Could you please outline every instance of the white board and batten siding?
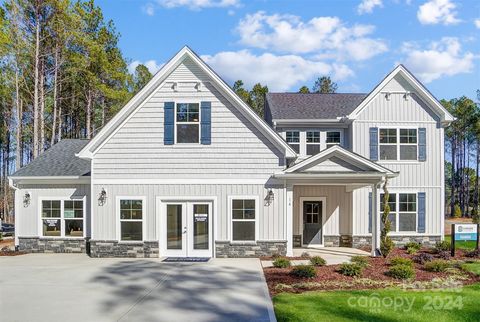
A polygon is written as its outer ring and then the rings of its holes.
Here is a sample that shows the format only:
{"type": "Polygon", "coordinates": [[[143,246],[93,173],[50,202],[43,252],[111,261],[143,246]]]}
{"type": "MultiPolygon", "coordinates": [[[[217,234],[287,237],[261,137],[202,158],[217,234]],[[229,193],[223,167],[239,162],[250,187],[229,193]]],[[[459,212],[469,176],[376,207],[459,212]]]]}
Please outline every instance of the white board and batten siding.
{"type": "Polygon", "coordinates": [[[162,85],[144,102],[138,108],[99,149],[95,154],[93,162],[94,188],[93,195],[98,195],[102,188],[106,188],[109,200],[102,207],[94,203],[93,238],[106,240],[117,239],[116,209],[115,200],[116,196],[146,196],[146,235],[143,239],[149,241],[158,240],[158,223],[159,209],[155,209],[157,196],[183,197],[187,196],[210,197],[214,196],[216,200],[215,226],[216,240],[230,240],[229,225],[228,196],[255,196],[260,202],[257,218],[258,232],[257,240],[285,240],[283,190],[273,187],[275,198],[271,205],[264,206],[263,201],[268,191],[265,185],[273,173],[284,169],[284,153],[279,151],[252,123],[215,88],[209,77],[188,57],[170,74],[162,85]],[[211,102],[211,145],[191,144],[164,145],[164,102],[198,103],[202,101],[211,102]],[[154,184],[144,183],[134,184],[121,182],[131,180],[155,180],[154,184]],[[240,180],[255,180],[257,184],[241,184],[240,180]],[[171,183],[180,178],[181,183],[171,183]],[[172,87],[176,82],[176,90],[172,87]],[[197,84],[201,83],[200,91],[197,84]]]}
{"type": "Polygon", "coordinates": [[[15,209],[18,209],[16,219],[16,236],[27,237],[40,237],[39,224],[42,206],[40,200],[57,199],[86,199],[84,212],[86,227],[84,227],[86,236],[90,236],[90,201],[88,197],[90,196],[90,184],[68,185],[52,185],[38,184],[36,185],[30,184],[28,185],[20,185],[18,190],[15,191],[15,209]],[[30,193],[30,203],[27,205],[24,204],[24,197],[26,193],[30,193]]]}
{"type": "MultiPolygon", "coordinates": [[[[424,235],[438,235],[442,233],[442,220],[444,213],[444,179],[443,175],[444,169],[444,130],[441,126],[438,116],[430,109],[401,77],[397,75],[362,111],[352,125],[352,139],[353,151],[369,158],[369,131],[370,127],[387,128],[426,128],[426,161],[422,162],[416,161],[376,161],[380,164],[394,171],[399,171],[401,175],[389,181],[389,191],[393,193],[412,192],[426,192],[426,229],[424,235]],[[388,100],[384,92],[392,91],[388,100]],[[407,99],[403,92],[411,92],[407,99]]],[[[368,193],[370,188],[356,189],[353,196],[354,208],[354,235],[368,235],[368,193]]]]}

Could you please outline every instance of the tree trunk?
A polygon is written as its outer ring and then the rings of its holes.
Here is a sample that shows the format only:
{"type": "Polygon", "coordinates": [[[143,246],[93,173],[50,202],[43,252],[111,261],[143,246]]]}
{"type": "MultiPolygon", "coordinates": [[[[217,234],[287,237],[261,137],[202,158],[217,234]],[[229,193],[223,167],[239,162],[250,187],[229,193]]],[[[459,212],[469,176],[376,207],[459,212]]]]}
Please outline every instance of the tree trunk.
{"type": "Polygon", "coordinates": [[[451,171],[452,175],[451,182],[451,188],[450,209],[450,216],[454,217],[455,207],[455,189],[456,175],[455,171],[456,153],[456,140],[455,133],[452,139],[451,164],[451,171]]]}
{"type": "Polygon", "coordinates": [[[51,145],[52,147],[55,143],[56,125],[57,114],[58,102],[58,96],[57,92],[58,86],[58,67],[59,69],[58,62],[58,50],[59,52],[58,46],[56,46],[55,55],[55,63],[54,72],[53,87],[54,85],[53,92],[53,115],[52,120],[51,141],[51,145]]]}
{"type": "Polygon", "coordinates": [[[89,89],[88,91],[87,94],[86,117],[86,137],[87,139],[91,139],[91,127],[92,107],[92,93],[89,89]]]}
{"type": "Polygon", "coordinates": [[[40,127],[39,131],[40,131],[39,147],[40,153],[43,153],[45,148],[45,62],[43,59],[41,62],[41,73],[39,82],[40,90],[40,108],[39,119],[40,127]]]}
{"type": "Polygon", "coordinates": [[[476,151],[476,172],[475,181],[474,200],[474,208],[477,212],[478,214],[479,208],[479,174],[480,154],[480,138],[477,138],[476,151]]]}
{"type": "Polygon", "coordinates": [[[21,138],[22,128],[22,103],[20,99],[19,83],[18,74],[18,68],[16,68],[15,75],[15,94],[16,116],[17,120],[16,129],[16,138],[15,136],[16,144],[16,151],[15,149],[16,159],[15,157],[16,164],[15,168],[16,170],[20,169],[22,164],[21,160],[22,156],[21,150],[22,150],[21,138]]]}
{"type": "Polygon", "coordinates": [[[40,5],[37,1],[35,11],[35,24],[36,22],[35,30],[35,46],[34,69],[34,88],[33,111],[33,156],[34,160],[38,155],[39,151],[39,127],[38,123],[39,117],[39,85],[40,51],[40,5]]]}

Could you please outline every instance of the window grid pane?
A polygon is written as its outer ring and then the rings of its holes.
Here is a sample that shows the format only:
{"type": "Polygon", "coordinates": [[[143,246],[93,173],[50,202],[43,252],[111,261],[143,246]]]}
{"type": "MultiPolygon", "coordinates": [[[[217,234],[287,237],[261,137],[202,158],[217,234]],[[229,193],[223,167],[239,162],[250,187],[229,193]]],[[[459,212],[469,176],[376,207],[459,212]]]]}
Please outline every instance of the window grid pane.
{"type": "Polygon", "coordinates": [[[256,214],[255,201],[254,199],[233,199],[232,202],[232,240],[240,241],[244,241],[255,240],[255,218],[256,214]]]}
{"type": "Polygon", "coordinates": [[[306,138],[306,142],[309,143],[320,143],[320,132],[318,131],[307,131],[306,138]]]}
{"type": "Polygon", "coordinates": [[[326,143],[340,144],[340,132],[327,132],[326,143]]]}
{"type": "Polygon", "coordinates": [[[380,129],[380,133],[379,138],[381,144],[396,144],[397,142],[397,129],[380,129]]]}
{"type": "Polygon", "coordinates": [[[142,225],[143,211],[143,200],[135,199],[129,200],[120,200],[120,230],[121,240],[142,240],[143,237],[142,232],[143,223],[142,225]]]}
{"type": "Polygon", "coordinates": [[[286,134],[286,139],[287,143],[298,143],[300,142],[300,138],[299,131],[287,131],[286,134]]]}

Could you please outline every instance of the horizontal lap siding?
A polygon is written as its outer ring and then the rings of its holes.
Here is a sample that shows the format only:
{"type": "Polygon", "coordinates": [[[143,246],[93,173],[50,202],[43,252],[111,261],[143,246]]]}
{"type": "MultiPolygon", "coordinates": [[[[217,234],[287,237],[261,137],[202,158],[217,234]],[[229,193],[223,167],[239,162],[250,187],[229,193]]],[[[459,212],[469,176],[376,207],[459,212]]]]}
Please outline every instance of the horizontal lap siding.
{"type": "Polygon", "coordinates": [[[102,206],[94,204],[94,239],[113,240],[117,239],[116,225],[117,223],[116,196],[146,196],[146,212],[145,217],[146,232],[145,241],[159,240],[158,232],[159,214],[156,208],[156,197],[161,196],[181,197],[190,196],[215,196],[217,200],[217,212],[216,217],[217,233],[216,240],[229,240],[228,228],[230,223],[228,209],[228,196],[240,195],[245,196],[257,196],[260,202],[258,215],[259,240],[285,240],[284,231],[285,231],[283,211],[284,201],[283,189],[273,187],[274,201],[269,205],[265,205],[263,201],[268,190],[262,185],[170,185],[95,185],[93,195],[98,195],[103,187],[108,193],[107,203],[102,206]]]}
{"type": "Polygon", "coordinates": [[[224,98],[220,92],[209,83],[209,78],[191,62],[187,60],[178,67],[167,79],[165,84],[155,92],[153,96],[141,106],[137,112],[119,129],[95,155],[94,170],[95,179],[148,178],[210,178],[266,178],[283,168],[283,156],[273,144],[244,116],[224,98]],[[167,146],[163,145],[163,105],[167,101],[188,102],[211,101],[211,145],[184,145],[178,144],[167,146]],[[195,89],[195,82],[205,82],[200,92],[195,89]],[[176,93],[172,89],[173,82],[179,82],[176,93]]]}
{"type": "MultiPolygon", "coordinates": [[[[444,191],[443,184],[443,140],[444,130],[440,126],[438,117],[431,110],[413,91],[411,95],[406,101],[403,93],[392,93],[389,100],[381,93],[364,109],[352,126],[354,152],[369,158],[369,128],[373,127],[416,128],[426,128],[427,148],[427,157],[425,162],[395,161],[378,161],[378,163],[394,171],[401,172],[398,177],[389,180],[389,192],[426,192],[426,234],[440,234],[443,214],[443,195],[444,191]]],[[[354,234],[363,235],[368,234],[368,193],[370,188],[354,190],[354,234]]],[[[398,76],[385,87],[383,91],[412,91],[402,78],[398,76]]]]}

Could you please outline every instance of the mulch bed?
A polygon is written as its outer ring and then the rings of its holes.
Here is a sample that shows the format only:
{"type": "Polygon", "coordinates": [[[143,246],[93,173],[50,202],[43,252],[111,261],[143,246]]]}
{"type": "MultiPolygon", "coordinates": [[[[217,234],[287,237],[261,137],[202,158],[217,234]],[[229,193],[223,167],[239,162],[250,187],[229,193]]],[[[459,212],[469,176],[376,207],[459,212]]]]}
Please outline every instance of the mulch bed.
{"type": "MultiPolygon", "coordinates": [[[[406,253],[406,251],[401,249],[395,249],[387,259],[381,257],[373,258],[369,258],[369,265],[364,269],[360,278],[345,276],[338,272],[340,265],[332,265],[320,267],[316,267],[317,273],[317,277],[309,279],[296,277],[290,273],[291,269],[287,268],[283,269],[270,267],[264,269],[264,273],[271,296],[281,292],[288,292],[299,293],[307,291],[318,290],[367,289],[384,288],[389,286],[402,285],[403,281],[391,277],[386,274],[390,267],[389,262],[391,258],[398,257],[412,258],[413,256],[406,253]],[[309,284],[303,288],[302,284],[309,284]],[[297,284],[293,287],[287,287],[295,284],[297,284]],[[287,288],[283,287],[285,284],[287,288]]],[[[446,279],[450,277],[451,273],[432,272],[426,271],[422,264],[414,263],[416,275],[415,280],[409,282],[427,282],[436,279],[446,279]]],[[[460,282],[464,285],[471,284],[476,282],[480,282],[480,277],[467,272],[462,272],[466,279],[460,282]]],[[[472,258],[465,258],[463,252],[457,251],[455,258],[450,258],[457,260],[472,260],[472,258]]],[[[438,255],[433,254],[430,250],[423,249],[419,252],[430,253],[438,260],[438,255]]]]}

